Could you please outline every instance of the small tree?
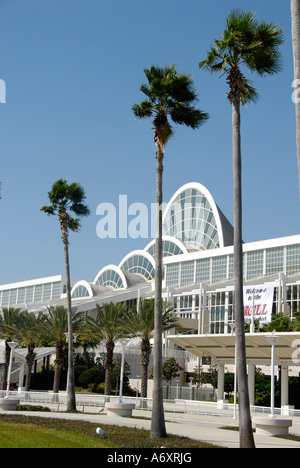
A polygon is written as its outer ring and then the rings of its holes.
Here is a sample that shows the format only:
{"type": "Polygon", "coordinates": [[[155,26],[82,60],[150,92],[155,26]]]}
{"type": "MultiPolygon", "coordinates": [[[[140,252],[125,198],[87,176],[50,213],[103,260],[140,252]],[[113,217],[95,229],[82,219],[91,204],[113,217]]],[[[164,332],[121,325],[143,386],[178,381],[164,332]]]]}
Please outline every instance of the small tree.
{"type": "Polygon", "coordinates": [[[179,372],[183,370],[183,369],[178,363],[175,358],[171,358],[167,360],[163,364],[162,368],[163,378],[167,383],[167,387],[168,389],[170,385],[172,380],[180,376],[179,372]]]}
{"type": "MultiPolygon", "coordinates": [[[[55,370],[53,386],[53,392],[58,394],[60,383],[60,377],[64,362],[65,356],[66,338],[66,334],[68,331],[68,314],[67,310],[64,306],[48,307],[48,313],[45,318],[45,322],[41,331],[43,337],[46,341],[54,344],[56,348],[55,370]]],[[[74,332],[78,332],[82,328],[84,321],[84,313],[72,310],[72,323],[74,332]]]]}
{"type": "Polygon", "coordinates": [[[14,336],[14,330],[19,327],[21,310],[20,308],[16,308],[10,307],[12,308],[3,308],[2,314],[0,314],[0,339],[5,340],[5,356],[4,371],[2,379],[2,384],[1,389],[5,391],[7,384],[7,377],[8,369],[10,354],[11,350],[8,344],[8,342],[13,340],[14,336]]]}
{"type": "Polygon", "coordinates": [[[99,340],[97,342],[105,341],[106,351],[107,351],[106,360],[104,364],[105,370],[105,395],[110,395],[111,391],[111,380],[114,364],[113,359],[115,342],[125,336],[124,325],[123,321],[126,305],[121,303],[117,304],[112,303],[102,305],[101,308],[98,304],[96,304],[98,312],[96,320],[90,317],[87,318],[87,327],[90,333],[91,338],[99,340]]]}
{"type": "Polygon", "coordinates": [[[26,364],[26,378],[25,391],[30,391],[31,383],[31,376],[32,368],[36,356],[35,349],[37,342],[40,342],[41,333],[41,329],[45,319],[45,316],[42,312],[37,315],[33,312],[23,311],[20,315],[20,320],[14,327],[13,335],[14,337],[21,347],[27,347],[26,364]]]}
{"type": "MultiPolygon", "coordinates": [[[[141,382],[141,398],[147,398],[148,370],[151,353],[151,346],[150,341],[154,334],[154,299],[141,299],[138,308],[134,306],[126,313],[125,317],[124,326],[130,335],[134,337],[139,337],[141,340],[141,365],[142,369],[141,382]]],[[[178,324],[178,320],[172,311],[172,309],[166,301],[163,301],[162,306],[162,327],[164,332],[174,327],[178,324]]]]}
{"type": "Polygon", "coordinates": [[[194,372],[192,375],[192,380],[191,378],[192,384],[193,385],[197,386],[196,387],[196,399],[198,396],[198,391],[201,386],[205,383],[205,374],[203,371],[203,366],[201,365],[195,367],[194,372]]]}

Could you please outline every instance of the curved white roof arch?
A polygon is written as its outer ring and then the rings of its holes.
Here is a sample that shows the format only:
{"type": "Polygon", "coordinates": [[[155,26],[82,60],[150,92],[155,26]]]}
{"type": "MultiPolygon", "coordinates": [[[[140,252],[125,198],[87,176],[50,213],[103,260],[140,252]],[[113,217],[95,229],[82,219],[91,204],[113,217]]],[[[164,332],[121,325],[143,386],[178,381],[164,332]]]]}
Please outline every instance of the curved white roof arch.
{"type": "Polygon", "coordinates": [[[71,290],[71,297],[74,298],[93,297],[94,295],[91,285],[85,280],[80,280],[75,284],[71,290]],[[86,292],[86,293],[84,292],[85,290],[86,292]]]}
{"type": "MultiPolygon", "coordinates": [[[[178,255],[179,253],[175,254],[177,253],[168,252],[165,247],[168,242],[176,246],[181,252],[180,254],[186,254],[189,252],[181,241],[174,237],[168,236],[163,236],[163,256],[167,256],[178,255]]],[[[156,239],[153,239],[153,240],[149,242],[147,246],[145,247],[144,251],[149,252],[154,245],[155,247],[156,239]]]]}
{"type": "Polygon", "coordinates": [[[217,248],[221,248],[229,245],[233,245],[233,227],[218,207],[209,191],[201,183],[193,182],[183,186],[173,195],[166,208],[163,215],[163,236],[167,235],[179,239],[185,246],[189,250],[193,249],[202,250],[217,248]]]}
{"type": "Polygon", "coordinates": [[[105,286],[103,287],[109,286],[113,287],[115,289],[122,288],[127,289],[128,287],[127,280],[123,272],[118,266],[114,265],[107,265],[99,271],[94,280],[93,284],[99,286],[105,286]],[[103,283],[99,282],[99,281],[102,275],[103,277],[105,273],[110,273],[108,272],[113,272],[115,273],[114,278],[112,276],[110,281],[107,276],[107,279],[103,283]],[[122,287],[118,286],[118,282],[115,281],[117,274],[122,282],[122,287]]]}
{"type": "Polygon", "coordinates": [[[129,272],[129,273],[133,273],[149,280],[154,279],[155,273],[155,261],[149,253],[144,250],[135,250],[126,255],[123,259],[119,265],[119,268],[129,272]]]}

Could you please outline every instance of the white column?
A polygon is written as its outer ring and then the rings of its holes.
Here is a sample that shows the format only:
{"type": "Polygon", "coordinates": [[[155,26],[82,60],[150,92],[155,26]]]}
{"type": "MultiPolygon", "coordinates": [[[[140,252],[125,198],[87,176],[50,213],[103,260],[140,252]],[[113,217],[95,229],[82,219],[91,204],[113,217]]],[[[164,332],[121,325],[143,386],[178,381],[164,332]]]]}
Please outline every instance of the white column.
{"type": "Polygon", "coordinates": [[[288,383],[289,367],[287,366],[282,366],[281,369],[281,407],[288,406],[289,404],[289,394],[288,383]]]}
{"type": "Polygon", "coordinates": [[[22,364],[19,371],[19,381],[18,392],[21,392],[23,390],[24,378],[25,364],[22,364]]]}
{"type": "Polygon", "coordinates": [[[224,364],[218,364],[218,385],[217,396],[218,402],[222,402],[223,404],[224,392],[224,364]]]}
{"type": "Polygon", "coordinates": [[[248,385],[249,393],[250,405],[253,406],[254,406],[255,402],[255,364],[250,363],[249,365],[248,363],[248,385]]]}

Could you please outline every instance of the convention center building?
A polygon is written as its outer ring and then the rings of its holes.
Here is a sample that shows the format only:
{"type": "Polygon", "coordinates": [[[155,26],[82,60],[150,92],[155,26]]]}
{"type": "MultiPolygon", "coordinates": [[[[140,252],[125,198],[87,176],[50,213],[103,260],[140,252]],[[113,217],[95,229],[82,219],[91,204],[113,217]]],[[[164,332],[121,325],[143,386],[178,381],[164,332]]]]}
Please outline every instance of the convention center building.
{"type": "MultiPolygon", "coordinates": [[[[184,350],[197,359],[207,359],[224,370],[224,366],[233,364],[235,359],[234,342],[234,280],[233,227],[217,205],[209,191],[199,183],[189,183],[180,188],[169,201],[163,215],[163,260],[164,266],[163,297],[172,304],[181,324],[179,328],[170,332],[164,341],[165,349],[184,350]]],[[[263,335],[255,328],[253,318],[258,319],[265,324],[276,314],[283,312],[292,319],[300,310],[300,235],[288,237],[245,243],[243,247],[245,318],[251,322],[246,342],[250,381],[256,365],[270,365],[271,346],[263,335]]],[[[124,257],[118,265],[108,265],[101,269],[92,282],[87,278],[72,283],[72,306],[91,315],[96,313],[96,306],[111,302],[118,303],[137,304],[140,298],[154,297],[155,258],[155,239],[142,250],[134,250],[124,257]]],[[[0,286],[0,310],[7,307],[20,307],[30,311],[66,303],[66,278],[58,275],[50,277],[0,286]]],[[[293,349],[298,333],[284,335],[275,350],[276,364],[282,366],[282,375],[287,377],[290,369],[295,369],[298,363],[295,357],[297,349],[293,349]]],[[[288,404],[285,378],[282,403],[288,404]]]]}

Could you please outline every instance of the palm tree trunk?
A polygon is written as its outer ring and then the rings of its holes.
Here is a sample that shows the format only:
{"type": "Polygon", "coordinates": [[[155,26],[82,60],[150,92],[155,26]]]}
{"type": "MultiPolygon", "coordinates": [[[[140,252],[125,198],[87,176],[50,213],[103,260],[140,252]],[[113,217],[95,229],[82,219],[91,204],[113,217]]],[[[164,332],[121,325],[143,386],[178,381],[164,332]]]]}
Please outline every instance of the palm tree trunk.
{"type": "Polygon", "coordinates": [[[238,93],[232,100],[232,118],[233,140],[233,172],[234,194],[234,264],[235,286],[235,321],[237,356],[238,383],[239,397],[239,420],[240,442],[240,448],[255,448],[251,422],[250,406],[248,386],[244,324],[243,287],[243,260],[242,237],[242,177],[240,121],[240,97],[238,93]]]}
{"type": "Polygon", "coordinates": [[[61,371],[63,367],[64,361],[64,357],[63,344],[61,340],[58,340],[56,344],[56,358],[54,363],[55,367],[54,372],[53,393],[57,393],[59,392],[60,382],[61,371]]]}
{"type": "Polygon", "coordinates": [[[293,52],[294,64],[294,85],[295,91],[294,96],[296,115],[296,132],[297,154],[298,166],[299,188],[299,197],[300,195],[300,98],[299,94],[300,80],[300,0],[291,0],[292,33],[293,52]],[[296,89],[298,89],[298,93],[296,93],[296,89]]]}
{"type": "Polygon", "coordinates": [[[68,229],[65,225],[62,229],[62,239],[64,247],[65,265],[67,284],[67,302],[68,324],[68,372],[67,383],[68,381],[67,390],[67,411],[76,411],[75,384],[74,367],[73,344],[73,325],[72,316],[71,295],[70,272],[69,256],[68,241],[68,229]]]}
{"type": "Polygon", "coordinates": [[[10,348],[7,343],[8,343],[8,340],[6,340],[5,343],[5,360],[2,379],[2,384],[1,388],[2,390],[6,390],[7,386],[8,371],[10,356],[10,348]]]}
{"type": "Polygon", "coordinates": [[[30,350],[29,348],[26,358],[26,377],[25,392],[29,392],[31,388],[31,384],[32,366],[33,366],[36,355],[31,348],[30,350]]]}
{"type": "Polygon", "coordinates": [[[63,360],[59,359],[56,359],[54,364],[55,364],[54,376],[53,389],[53,393],[59,393],[60,381],[61,370],[63,366],[63,360]]]}
{"type": "Polygon", "coordinates": [[[107,396],[111,394],[111,381],[113,366],[113,358],[114,342],[110,341],[106,343],[107,355],[105,365],[105,395],[107,396]]]}
{"type": "Polygon", "coordinates": [[[151,348],[149,340],[143,339],[141,345],[141,364],[142,368],[141,383],[141,397],[143,398],[147,398],[148,371],[149,363],[150,360],[151,348]]]}
{"type": "Polygon", "coordinates": [[[156,231],[157,229],[156,242],[155,259],[156,263],[155,280],[155,301],[154,334],[154,348],[153,355],[154,359],[153,388],[153,403],[151,427],[151,438],[158,438],[165,437],[166,433],[163,402],[163,387],[162,364],[162,278],[163,269],[162,260],[162,197],[163,158],[164,154],[162,149],[159,144],[156,155],[157,162],[156,199],[156,231]]]}

